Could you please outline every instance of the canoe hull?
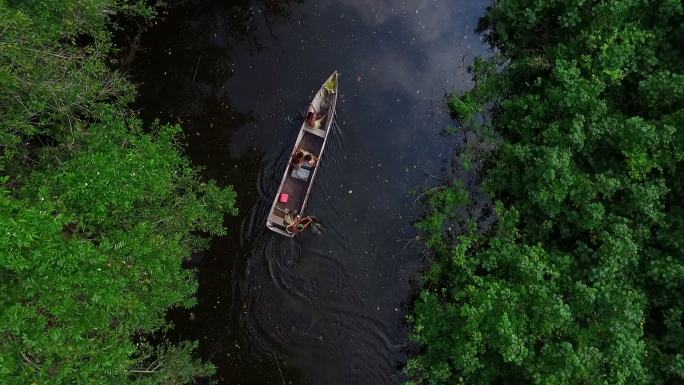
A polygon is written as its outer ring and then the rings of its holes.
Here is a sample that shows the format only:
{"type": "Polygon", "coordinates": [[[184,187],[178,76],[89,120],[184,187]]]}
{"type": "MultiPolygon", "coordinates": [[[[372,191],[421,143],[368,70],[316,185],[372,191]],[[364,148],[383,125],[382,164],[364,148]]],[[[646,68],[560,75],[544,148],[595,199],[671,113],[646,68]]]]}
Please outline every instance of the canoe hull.
{"type": "Polygon", "coordinates": [[[311,192],[315,178],[320,168],[323,153],[333,123],[338,93],[337,92],[339,75],[336,70],[326,81],[316,94],[310,105],[315,111],[325,111],[325,117],[318,127],[311,127],[306,122],[302,123],[299,134],[296,140],[282,179],[267,218],[266,227],[279,234],[292,238],[296,233],[287,230],[286,216],[293,215],[305,216],[305,208],[311,192]],[[298,150],[302,150],[313,155],[318,158],[314,166],[307,166],[303,173],[294,163],[293,156],[298,150]],[[284,193],[288,199],[281,199],[284,193]],[[306,175],[306,179],[301,177],[306,175]]]}

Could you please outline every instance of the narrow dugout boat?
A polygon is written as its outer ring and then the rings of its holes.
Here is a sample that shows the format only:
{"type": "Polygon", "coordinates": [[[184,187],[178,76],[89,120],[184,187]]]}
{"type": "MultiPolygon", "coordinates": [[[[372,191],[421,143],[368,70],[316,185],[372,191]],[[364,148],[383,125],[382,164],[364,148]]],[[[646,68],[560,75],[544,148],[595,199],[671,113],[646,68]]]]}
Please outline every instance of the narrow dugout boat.
{"type": "Polygon", "coordinates": [[[304,212],[316,175],[320,167],[321,159],[334,117],[336,104],[339,74],[336,70],[325,82],[314,97],[308,108],[306,117],[301,127],[283,177],[274,200],[266,222],[267,228],[282,235],[292,237],[309,226],[311,217],[305,217],[304,212]]]}

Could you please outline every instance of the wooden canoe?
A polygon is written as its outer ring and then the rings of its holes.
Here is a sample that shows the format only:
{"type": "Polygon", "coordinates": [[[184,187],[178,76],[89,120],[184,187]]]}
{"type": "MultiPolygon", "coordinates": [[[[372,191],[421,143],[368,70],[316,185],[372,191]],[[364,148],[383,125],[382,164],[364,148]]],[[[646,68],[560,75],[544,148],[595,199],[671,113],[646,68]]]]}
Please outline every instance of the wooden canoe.
{"type": "Polygon", "coordinates": [[[283,177],[268,215],[266,223],[267,228],[282,235],[293,237],[297,232],[292,230],[291,224],[293,219],[305,217],[304,211],[317,173],[319,169],[322,156],[335,114],[339,74],[336,70],[326,81],[316,94],[309,106],[307,111],[316,113],[312,119],[307,118],[302,124],[292,152],[288,160],[283,177]]]}

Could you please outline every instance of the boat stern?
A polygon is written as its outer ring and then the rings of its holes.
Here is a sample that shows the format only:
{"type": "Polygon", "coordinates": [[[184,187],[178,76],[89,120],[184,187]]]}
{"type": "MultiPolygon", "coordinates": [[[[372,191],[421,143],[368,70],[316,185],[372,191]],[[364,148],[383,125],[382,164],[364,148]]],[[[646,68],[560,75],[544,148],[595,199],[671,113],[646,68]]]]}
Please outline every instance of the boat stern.
{"type": "Polygon", "coordinates": [[[272,231],[273,231],[281,235],[283,235],[292,238],[296,234],[287,232],[285,228],[281,225],[272,222],[267,220],[266,223],[266,227],[272,231]]]}

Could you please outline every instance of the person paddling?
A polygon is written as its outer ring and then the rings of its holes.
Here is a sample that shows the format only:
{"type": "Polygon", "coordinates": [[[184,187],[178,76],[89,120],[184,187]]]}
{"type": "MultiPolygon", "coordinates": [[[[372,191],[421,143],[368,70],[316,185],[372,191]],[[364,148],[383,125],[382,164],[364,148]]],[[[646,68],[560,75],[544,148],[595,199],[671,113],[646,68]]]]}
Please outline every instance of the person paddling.
{"type": "Polygon", "coordinates": [[[294,221],[288,225],[287,224],[286,231],[289,233],[299,233],[305,230],[313,225],[317,220],[317,218],[312,216],[303,217],[303,218],[297,215],[294,221]]]}

